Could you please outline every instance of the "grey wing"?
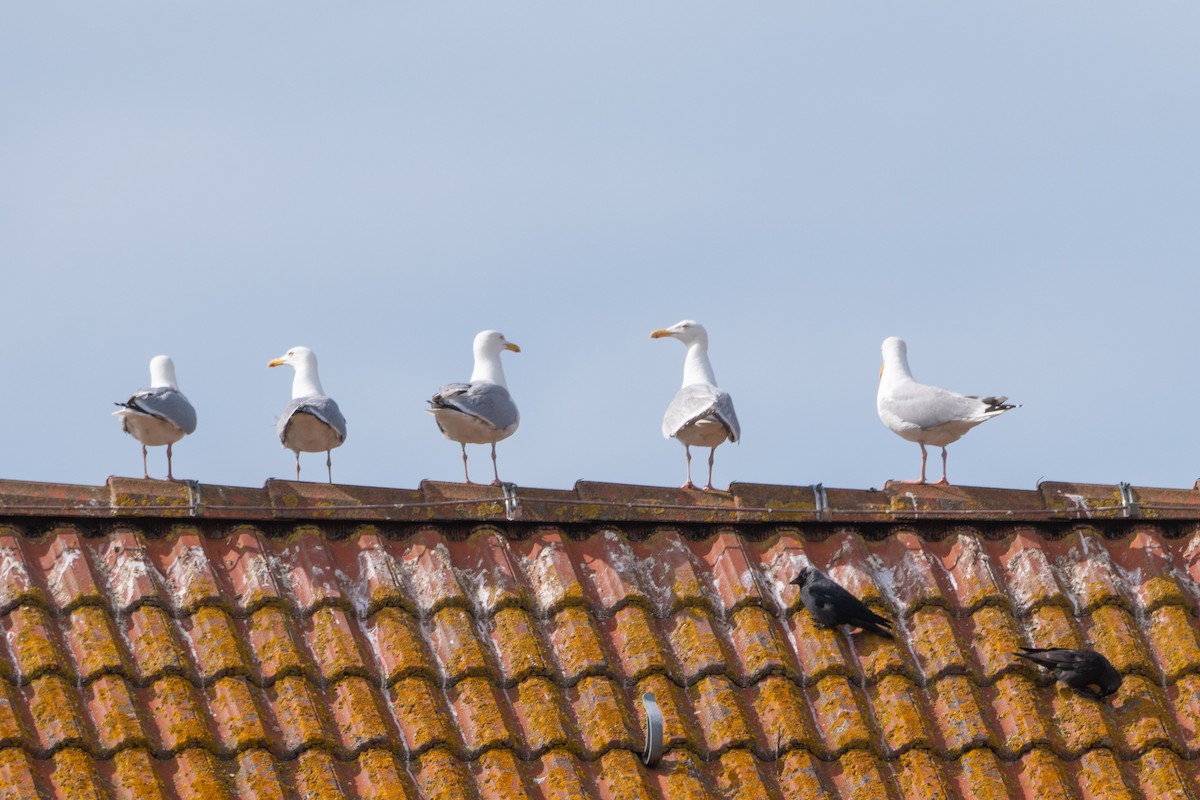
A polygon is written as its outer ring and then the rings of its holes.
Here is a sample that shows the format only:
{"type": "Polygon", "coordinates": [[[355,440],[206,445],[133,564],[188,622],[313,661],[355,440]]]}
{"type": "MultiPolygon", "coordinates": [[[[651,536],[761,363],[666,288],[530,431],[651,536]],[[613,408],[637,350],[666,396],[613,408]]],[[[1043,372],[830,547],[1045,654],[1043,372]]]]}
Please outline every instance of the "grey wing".
{"type": "Polygon", "coordinates": [[[915,383],[884,401],[884,407],[899,418],[924,430],[951,422],[980,419],[986,414],[987,405],[980,398],[967,396],[936,387],[915,383]]]}
{"type": "Polygon", "coordinates": [[[664,416],[662,431],[666,439],[674,436],[689,423],[708,416],[715,416],[731,431],[731,439],[735,442],[740,439],[740,428],[733,406],[731,396],[725,391],[714,385],[706,383],[686,385],[679,390],[669,405],[664,416]]]}
{"type": "Polygon", "coordinates": [[[194,408],[184,395],[177,390],[166,387],[140,391],[131,397],[123,406],[164,420],[176,426],[186,434],[192,434],[197,426],[197,416],[194,408]]]}
{"type": "Polygon", "coordinates": [[[344,442],[347,436],[347,426],[346,421],[335,401],[331,398],[326,396],[310,396],[294,399],[285,407],[277,422],[277,432],[282,442],[289,420],[297,413],[309,413],[329,425],[337,433],[340,440],[344,442]]]}
{"type": "Polygon", "coordinates": [[[467,385],[461,384],[452,384],[439,391],[432,402],[434,407],[451,408],[478,418],[500,430],[507,430],[519,424],[519,413],[516,405],[507,389],[501,385],[488,382],[478,382],[467,385]],[[448,389],[456,390],[447,394],[448,389]],[[465,386],[465,391],[457,391],[465,386]]]}

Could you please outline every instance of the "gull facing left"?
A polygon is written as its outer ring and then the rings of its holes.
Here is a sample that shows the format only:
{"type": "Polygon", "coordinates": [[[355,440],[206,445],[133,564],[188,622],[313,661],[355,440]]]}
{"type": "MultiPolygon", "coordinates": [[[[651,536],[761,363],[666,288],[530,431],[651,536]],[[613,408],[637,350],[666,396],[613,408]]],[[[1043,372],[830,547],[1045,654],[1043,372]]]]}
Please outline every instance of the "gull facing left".
{"type": "Polygon", "coordinates": [[[150,362],[151,388],[139,390],[123,403],[115,403],[122,408],[112,414],[121,419],[123,430],[142,442],[144,478],[149,479],[147,461],[147,446],[167,446],[168,479],[173,481],[172,466],[172,445],[187,435],[193,433],[197,425],[197,417],[193,406],[179,390],[172,359],[164,355],[157,355],[150,362]]]}
{"type": "Polygon", "coordinates": [[[268,367],[287,365],[294,367],[294,375],[291,402],[286,405],[277,422],[277,432],[284,447],[293,451],[296,456],[296,480],[300,479],[300,452],[327,452],[328,481],[332,484],[331,450],[343,444],[347,435],[346,421],[335,401],[325,394],[319,379],[316,355],[306,347],[298,346],[292,348],[284,355],[269,362],[268,367]]]}
{"type": "Polygon", "coordinates": [[[662,427],[664,438],[675,438],[684,445],[687,464],[687,480],[681,488],[696,489],[690,474],[690,446],[709,447],[708,480],[704,490],[712,490],[712,475],[715,449],[727,440],[737,443],[740,438],[740,428],[730,395],[718,387],[708,355],[708,336],[705,328],[696,321],[685,320],[666,328],[653,331],[650,338],[676,338],[687,347],[682,386],[666,410],[662,427]]]}

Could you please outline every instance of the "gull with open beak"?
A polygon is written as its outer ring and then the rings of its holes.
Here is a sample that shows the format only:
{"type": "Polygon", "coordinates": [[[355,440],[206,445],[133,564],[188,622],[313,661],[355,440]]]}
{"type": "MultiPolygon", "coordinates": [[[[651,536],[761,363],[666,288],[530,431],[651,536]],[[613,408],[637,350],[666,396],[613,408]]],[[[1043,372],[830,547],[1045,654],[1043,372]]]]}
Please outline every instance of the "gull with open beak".
{"type": "Polygon", "coordinates": [[[517,430],[520,421],[518,409],[508,390],[500,357],[503,351],[521,352],[520,348],[497,331],[487,330],[477,333],[473,344],[474,366],[469,382],[448,384],[440,388],[429,402],[431,407],[426,410],[434,416],[439,429],[446,438],[457,442],[461,445],[465,482],[470,484],[466,444],[490,444],[494,473],[493,485],[501,485],[496,462],[496,443],[509,437],[517,430]]]}
{"type": "Polygon", "coordinates": [[[268,362],[269,367],[288,365],[294,368],[292,397],[277,421],[277,432],[284,447],[293,451],[296,457],[296,480],[300,479],[300,452],[327,452],[328,481],[332,484],[331,450],[342,445],[347,437],[346,421],[336,402],[325,394],[319,379],[316,355],[306,347],[292,347],[285,355],[268,362]]]}
{"type": "Polygon", "coordinates": [[[690,446],[710,447],[708,481],[703,490],[712,490],[712,473],[716,447],[728,440],[737,443],[740,438],[740,428],[730,395],[718,387],[708,355],[708,337],[705,328],[695,321],[685,320],[666,328],[652,331],[651,338],[676,338],[687,347],[682,386],[667,408],[663,421],[662,430],[665,438],[675,438],[684,445],[687,464],[687,479],[682,488],[695,488],[690,475],[690,446]]]}

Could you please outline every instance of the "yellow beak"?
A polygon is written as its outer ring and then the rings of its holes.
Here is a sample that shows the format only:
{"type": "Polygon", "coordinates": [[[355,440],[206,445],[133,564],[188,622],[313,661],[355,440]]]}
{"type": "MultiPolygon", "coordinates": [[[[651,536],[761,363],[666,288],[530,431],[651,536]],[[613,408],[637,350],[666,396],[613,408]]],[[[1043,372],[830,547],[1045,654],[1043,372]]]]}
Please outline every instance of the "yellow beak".
{"type": "Polygon", "coordinates": [[[650,334],[651,338],[660,338],[669,337],[673,335],[670,331],[663,329],[656,329],[650,334]]]}
{"type": "Polygon", "coordinates": [[[885,366],[885,362],[881,364],[881,369],[880,367],[879,376],[881,380],[884,370],[885,366]]]}
{"type": "Polygon", "coordinates": [[[283,365],[286,363],[284,360],[277,358],[268,362],[268,367],[275,367],[283,365]]]}
{"type": "Polygon", "coordinates": [[[505,342],[505,349],[509,350],[513,352],[521,352],[520,347],[514,343],[510,342],[505,342]]]}

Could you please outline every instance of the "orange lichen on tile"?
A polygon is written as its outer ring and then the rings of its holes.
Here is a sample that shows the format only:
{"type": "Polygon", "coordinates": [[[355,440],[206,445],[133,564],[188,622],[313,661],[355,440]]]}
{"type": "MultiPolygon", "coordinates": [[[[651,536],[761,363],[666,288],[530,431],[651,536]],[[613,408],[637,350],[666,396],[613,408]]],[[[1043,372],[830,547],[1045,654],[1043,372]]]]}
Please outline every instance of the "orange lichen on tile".
{"type": "Polygon", "coordinates": [[[540,759],[531,764],[531,777],[533,785],[540,789],[540,797],[544,800],[588,800],[590,794],[585,787],[584,778],[577,767],[575,758],[564,750],[557,749],[547,753],[540,759]]]}
{"type": "Polygon", "coordinates": [[[352,624],[342,608],[334,606],[323,606],[314,612],[308,622],[307,642],[322,684],[328,684],[347,674],[362,675],[368,674],[367,663],[352,630],[352,624]]]}
{"type": "Polygon", "coordinates": [[[693,701],[694,712],[702,734],[706,755],[718,754],[732,747],[752,747],[755,743],[739,694],[734,684],[725,676],[710,676],[702,679],[688,691],[693,701]]]}
{"type": "Polygon", "coordinates": [[[1077,783],[1080,789],[1082,800],[1135,800],[1135,795],[1125,784],[1119,760],[1110,749],[1098,748],[1084,753],[1080,757],[1075,771],[1077,783]]]}
{"type": "Polygon", "coordinates": [[[895,794],[889,772],[884,770],[878,760],[867,751],[855,749],[847,752],[838,759],[831,769],[831,778],[837,791],[838,796],[844,800],[893,800],[895,794]]]}
{"type": "Polygon", "coordinates": [[[1174,682],[1187,672],[1200,672],[1200,646],[1191,616],[1183,605],[1162,605],[1151,613],[1141,629],[1146,633],[1161,673],[1167,682],[1174,682]]]}
{"type": "Polygon", "coordinates": [[[249,662],[244,653],[240,637],[228,612],[221,608],[206,606],[199,609],[185,621],[183,626],[191,641],[191,647],[199,677],[204,683],[227,673],[251,674],[249,662]]]}
{"type": "Polygon", "coordinates": [[[667,754],[646,776],[647,783],[656,788],[658,797],[682,800],[711,800],[714,796],[708,787],[712,786],[712,779],[701,767],[698,757],[687,751],[676,751],[667,754]]]}
{"type": "Polygon", "coordinates": [[[739,668],[736,676],[741,683],[750,683],[769,673],[788,673],[798,676],[798,670],[785,655],[786,651],[782,641],[782,632],[777,629],[776,621],[760,606],[748,605],[735,610],[727,620],[733,651],[739,668]]]}
{"type": "Polygon", "coordinates": [[[554,616],[550,634],[553,650],[566,685],[572,685],[584,676],[608,673],[609,663],[594,620],[584,608],[577,606],[568,606],[554,616]]]}
{"type": "Polygon", "coordinates": [[[472,617],[468,612],[458,606],[448,606],[434,614],[432,630],[428,634],[440,664],[442,678],[450,684],[469,676],[489,676],[491,672],[490,666],[476,634],[472,617]]]}
{"type": "Polygon", "coordinates": [[[111,618],[105,610],[95,606],[81,606],[70,612],[66,635],[67,644],[73,658],[77,675],[85,681],[107,672],[128,672],[121,650],[118,645],[111,618]]]}
{"type": "Polygon", "coordinates": [[[529,612],[519,607],[510,606],[499,609],[490,620],[492,640],[505,685],[511,685],[533,674],[549,675],[550,671],[546,652],[534,621],[529,612]]]}
{"type": "Polygon", "coordinates": [[[136,748],[119,751],[112,759],[112,770],[110,779],[115,797],[125,800],[167,800],[168,795],[156,772],[153,756],[144,749],[136,748]]]}
{"type": "Polygon", "coordinates": [[[83,694],[97,738],[97,743],[101,751],[108,752],[137,745],[147,746],[147,738],[137,712],[135,702],[124,679],[115,675],[105,675],[85,688],[83,694]]]}
{"type": "Polygon", "coordinates": [[[54,633],[56,627],[45,610],[36,606],[18,606],[2,619],[7,643],[21,681],[26,682],[52,670],[65,674],[65,661],[59,647],[56,643],[57,637],[54,633]]]}
{"type": "Polygon", "coordinates": [[[702,752],[702,734],[692,713],[692,705],[688,697],[687,690],[674,683],[669,677],[661,674],[653,674],[644,678],[630,695],[633,704],[637,727],[637,735],[644,741],[646,734],[646,719],[644,696],[646,692],[652,693],[663,717],[663,745],[664,751],[677,747],[685,747],[694,752],[702,752]]]}
{"type": "Polygon", "coordinates": [[[451,725],[449,713],[442,695],[429,680],[419,677],[400,678],[390,689],[389,693],[393,714],[400,726],[407,752],[411,754],[419,754],[432,747],[443,745],[457,746],[451,725]]]}
{"type": "Polygon", "coordinates": [[[28,735],[21,718],[18,694],[13,685],[6,679],[0,679],[0,748],[16,743],[23,743],[28,735]]]}
{"type": "Polygon", "coordinates": [[[867,689],[876,722],[882,734],[884,750],[887,755],[900,754],[914,747],[927,749],[933,746],[933,738],[928,723],[928,715],[923,707],[917,687],[905,677],[890,675],[867,689]]]}
{"type": "Polygon", "coordinates": [[[681,672],[679,677],[684,685],[690,685],[704,675],[723,671],[726,667],[726,656],[720,640],[715,630],[711,612],[705,607],[686,606],[680,609],[664,622],[670,647],[681,672]]]}
{"type": "Polygon", "coordinates": [[[1141,675],[1127,675],[1118,693],[1109,698],[1110,705],[1117,733],[1124,741],[1119,743],[1117,749],[1125,759],[1140,755],[1150,748],[1162,746],[1170,747],[1173,743],[1174,721],[1168,711],[1159,686],[1141,675]]]}
{"type": "Polygon", "coordinates": [[[613,644],[626,682],[634,682],[652,672],[675,672],[674,667],[667,654],[653,617],[650,612],[640,605],[627,605],[615,613],[609,623],[609,637],[613,644]]]}
{"type": "Polygon", "coordinates": [[[1024,645],[1013,616],[994,606],[989,605],[981,607],[969,617],[962,632],[962,638],[970,650],[977,679],[982,683],[992,683],[1000,673],[1016,666],[1020,660],[1013,654],[1024,645]]]}
{"type": "Polygon", "coordinates": [[[907,622],[907,643],[917,657],[918,664],[926,681],[934,681],[945,675],[953,673],[967,673],[971,671],[953,624],[953,619],[947,610],[939,606],[925,606],[914,613],[907,622]]]}
{"type": "MultiPolygon", "coordinates": [[[[1049,716],[1054,720],[1058,741],[1054,750],[1067,758],[1076,758],[1088,750],[1101,747],[1110,748],[1115,746],[1105,719],[1106,705],[1061,684],[1042,690],[1043,699],[1049,693],[1049,716]]],[[[1040,708],[1047,710],[1044,699],[1040,708]]]]}
{"type": "Polygon", "coordinates": [[[87,734],[83,713],[77,701],[77,692],[60,675],[48,674],[34,680],[27,690],[29,712],[33,721],[38,748],[42,750],[52,750],[65,745],[83,745],[87,734]]]}
{"type": "Polygon", "coordinates": [[[367,634],[373,646],[376,660],[383,673],[382,677],[385,683],[389,685],[402,677],[421,675],[431,679],[436,677],[436,673],[429,659],[415,619],[405,610],[389,606],[380,609],[371,616],[367,634]]]}
{"type": "Polygon", "coordinates": [[[1186,751],[1190,753],[1200,753],[1200,675],[1189,674],[1183,677],[1170,687],[1169,695],[1186,751]]]}
{"type": "Polygon", "coordinates": [[[97,772],[92,758],[84,751],[76,747],[67,747],[51,756],[52,768],[49,775],[53,796],[65,800],[104,800],[107,795],[103,780],[97,772]]]}
{"type": "Polygon", "coordinates": [[[206,690],[209,711],[214,723],[218,744],[223,753],[230,754],[252,747],[259,748],[269,746],[270,740],[264,725],[262,713],[255,698],[256,693],[244,678],[237,676],[228,676],[217,681],[206,690]]]}
{"type": "Polygon", "coordinates": [[[279,680],[268,694],[281,736],[283,749],[289,754],[311,747],[328,747],[332,745],[326,733],[324,704],[305,678],[290,676],[279,680]]]}
{"type": "Polygon", "coordinates": [[[628,747],[636,749],[641,743],[636,742],[632,733],[634,728],[629,718],[622,694],[614,680],[602,677],[588,677],[581,680],[569,694],[576,726],[580,733],[580,744],[583,756],[592,758],[613,747],[628,747]]]}
{"type": "Polygon", "coordinates": [[[208,715],[203,713],[196,697],[197,691],[189,682],[178,676],[171,675],[153,683],[145,700],[148,714],[157,733],[159,749],[174,752],[187,747],[215,747],[212,737],[204,722],[208,715]]]}
{"type": "Polygon", "coordinates": [[[793,750],[784,755],[778,769],[778,778],[782,795],[787,798],[810,798],[814,800],[830,800],[834,797],[822,774],[821,763],[812,753],[805,750],[793,750]]]}
{"type": "Polygon", "coordinates": [[[188,662],[177,636],[173,622],[163,609],[152,605],[141,605],[128,616],[125,628],[125,638],[129,644],[136,667],[136,679],[143,684],[151,682],[169,673],[181,673],[188,662]]]}
{"type": "Polygon", "coordinates": [[[259,681],[263,683],[273,682],[284,676],[299,674],[311,668],[294,638],[291,619],[280,606],[264,606],[253,613],[248,620],[248,637],[257,668],[259,681]]]}
{"type": "Polygon", "coordinates": [[[357,771],[354,780],[354,793],[363,800],[417,800],[416,789],[396,755],[387,750],[372,748],[362,752],[355,761],[357,771]]]}
{"type": "Polygon", "coordinates": [[[356,753],[368,745],[377,745],[388,741],[390,732],[375,691],[365,678],[350,676],[339,681],[325,692],[334,724],[334,730],[339,738],[339,755],[345,757],[356,753]]]}
{"type": "Polygon", "coordinates": [[[1041,713],[1042,696],[1032,680],[1022,674],[1011,673],[1001,676],[993,686],[983,691],[989,697],[999,728],[1000,739],[997,748],[1002,757],[1011,759],[1036,746],[1049,746],[1051,742],[1051,733],[1045,719],[1041,713]]]}
{"type": "Polygon", "coordinates": [[[444,749],[438,748],[426,752],[417,759],[412,769],[420,797],[424,800],[461,800],[478,796],[473,789],[473,784],[463,763],[444,749]]]}
{"type": "Polygon", "coordinates": [[[179,753],[175,760],[175,770],[172,776],[176,795],[182,800],[232,800],[229,788],[222,774],[224,766],[207,750],[196,748],[189,748],[179,753]]]}
{"type": "Polygon", "coordinates": [[[310,800],[343,800],[347,795],[339,779],[333,757],[323,750],[311,749],[300,754],[293,765],[293,780],[297,796],[310,800]]]}
{"type": "Polygon", "coordinates": [[[869,748],[875,737],[866,720],[860,690],[850,685],[846,678],[839,676],[829,676],[806,690],[823,742],[823,750],[817,754],[823,757],[834,757],[851,748],[869,748]]]}
{"type": "Polygon", "coordinates": [[[925,750],[913,749],[902,754],[896,760],[895,776],[902,796],[906,798],[919,798],[931,800],[951,800],[958,796],[946,780],[942,766],[936,757],[925,750]]]}
{"type": "Polygon", "coordinates": [[[1197,775],[1194,763],[1185,767],[1176,753],[1166,748],[1155,748],[1147,752],[1135,762],[1137,779],[1144,797],[1156,800],[1193,800],[1200,793],[1200,789],[1197,785],[1197,775]]]}
{"type": "Polygon", "coordinates": [[[800,746],[814,753],[823,749],[807,706],[802,689],[786,677],[772,675],[757,683],[751,693],[754,709],[762,735],[765,739],[765,751],[778,759],[783,752],[800,746]]]}
{"type": "Polygon", "coordinates": [[[0,800],[27,800],[41,797],[35,781],[33,761],[25,750],[19,747],[2,747],[0,751],[0,800]]]}
{"type": "Polygon", "coordinates": [[[239,753],[231,770],[231,787],[235,797],[255,800],[285,800],[288,793],[275,762],[268,751],[260,749],[252,749],[239,753]]]}
{"type": "Polygon", "coordinates": [[[450,689],[450,698],[453,705],[455,720],[462,735],[467,759],[474,759],[482,752],[496,747],[511,746],[512,739],[496,688],[484,678],[475,677],[465,679],[450,689]]]}
{"type": "Polygon", "coordinates": [[[1021,757],[1017,763],[1015,777],[1025,796],[1031,798],[1061,798],[1061,800],[1072,800],[1072,794],[1068,787],[1067,776],[1062,768],[1062,763],[1048,750],[1039,747],[1031,750],[1021,757]]]}
{"type": "Polygon", "coordinates": [[[619,749],[606,753],[599,760],[597,782],[601,797],[605,800],[650,800],[653,796],[644,778],[641,764],[637,757],[630,750],[619,749]]]}
{"type": "Polygon", "coordinates": [[[1104,654],[1121,673],[1139,672],[1148,676],[1157,676],[1158,671],[1144,644],[1137,620],[1128,610],[1117,606],[1107,605],[1095,609],[1089,617],[1090,627],[1088,632],[1092,648],[1104,654]]]}
{"type": "Polygon", "coordinates": [[[966,752],[956,761],[952,761],[947,764],[947,772],[960,797],[972,800],[1008,800],[1016,795],[1014,791],[1007,783],[1002,764],[993,751],[985,747],[966,752]]]}
{"type": "Polygon", "coordinates": [[[1024,620],[1025,633],[1029,640],[1028,646],[1038,648],[1058,647],[1067,648],[1077,648],[1086,646],[1072,613],[1060,605],[1041,605],[1024,620]]]}
{"type": "Polygon", "coordinates": [[[507,690],[509,701],[520,727],[519,741],[524,743],[523,758],[552,748],[566,746],[574,737],[569,716],[566,711],[566,701],[561,689],[548,679],[540,676],[533,676],[507,690]]]}
{"type": "Polygon", "coordinates": [[[957,758],[966,751],[978,748],[986,748],[993,745],[993,738],[984,716],[978,690],[966,676],[950,675],[927,687],[929,693],[937,735],[941,742],[937,752],[945,758],[957,758]]]}
{"type": "Polygon", "coordinates": [[[512,751],[503,749],[487,751],[481,755],[475,767],[475,782],[481,796],[490,800],[521,800],[529,797],[529,791],[524,781],[518,761],[512,751]]]}
{"type": "Polygon", "coordinates": [[[790,615],[789,620],[791,627],[791,642],[794,646],[801,666],[806,684],[817,682],[830,675],[839,674],[845,675],[850,672],[841,649],[841,634],[833,629],[818,626],[811,614],[802,607],[790,615]]]}
{"type": "Polygon", "coordinates": [[[757,761],[752,753],[746,750],[735,749],[727,752],[719,758],[715,766],[716,788],[723,794],[720,796],[734,800],[752,800],[769,796],[771,792],[757,761]]]}

